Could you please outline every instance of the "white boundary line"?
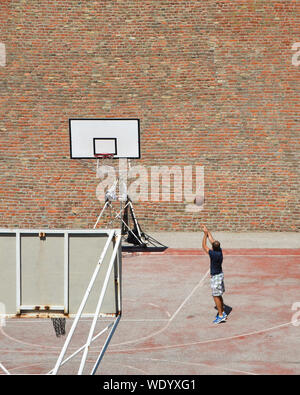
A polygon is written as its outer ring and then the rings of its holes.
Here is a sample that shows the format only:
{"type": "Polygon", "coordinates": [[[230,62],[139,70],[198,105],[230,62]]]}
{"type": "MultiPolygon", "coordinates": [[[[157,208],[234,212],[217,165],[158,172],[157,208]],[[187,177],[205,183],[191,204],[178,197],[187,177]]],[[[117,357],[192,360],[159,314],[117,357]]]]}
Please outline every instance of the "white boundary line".
{"type": "Polygon", "coordinates": [[[203,363],[179,361],[170,360],[166,360],[153,358],[142,358],[138,360],[141,360],[157,362],[161,362],[178,364],[183,365],[202,366],[209,367],[211,370],[211,368],[223,370],[237,373],[241,373],[249,375],[260,375],[258,374],[246,371],[235,369],[226,368],[221,366],[216,366],[206,363],[208,364],[203,363]]]}
{"type": "Polygon", "coordinates": [[[0,368],[8,375],[10,375],[9,371],[4,367],[2,363],[0,363],[0,368]]]}
{"type": "MultiPolygon", "coordinates": [[[[267,332],[274,330],[291,325],[295,326],[295,322],[300,322],[300,319],[296,321],[289,321],[289,322],[272,327],[251,332],[247,333],[243,333],[236,335],[221,338],[206,340],[187,343],[177,344],[164,346],[148,347],[143,348],[127,349],[110,351],[109,353],[125,352],[129,352],[136,351],[134,352],[147,351],[163,350],[165,349],[180,348],[192,346],[205,344],[225,341],[237,339],[242,337],[246,337],[267,332]]],[[[164,329],[166,329],[167,325],[164,329]]]]}
{"type": "Polygon", "coordinates": [[[191,297],[197,289],[203,285],[204,281],[208,275],[210,271],[211,270],[207,270],[207,271],[198,283],[189,294],[173,314],[169,320],[167,321],[166,325],[157,331],[144,337],[129,341],[116,344],[111,344],[110,347],[122,346],[123,345],[135,343],[146,340],[161,333],[165,331],[172,322],[176,316],[178,314],[185,304],[191,297]]]}
{"type": "Polygon", "coordinates": [[[180,311],[185,304],[191,297],[197,289],[203,285],[205,279],[206,279],[210,272],[210,270],[207,270],[207,271],[199,282],[190,293],[173,314],[170,319],[169,322],[172,322],[173,320],[180,311]]]}
{"type": "MultiPolygon", "coordinates": [[[[36,323],[49,323],[49,318],[44,317],[46,318],[32,319],[28,318],[28,319],[25,318],[14,320],[13,321],[9,319],[5,322],[16,324],[15,323],[25,324],[36,323]]],[[[168,318],[162,319],[142,319],[144,318],[138,319],[124,319],[122,316],[122,322],[165,322],[170,320],[168,318]]],[[[90,318],[82,319],[81,322],[90,322],[92,318],[93,317],[88,317],[90,318]]],[[[106,319],[101,319],[101,322],[109,322],[112,320],[106,319]]],[[[72,317],[67,319],[69,320],[70,321],[76,317],[72,317]]],[[[169,317],[171,316],[169,313],[169,317]]]]}

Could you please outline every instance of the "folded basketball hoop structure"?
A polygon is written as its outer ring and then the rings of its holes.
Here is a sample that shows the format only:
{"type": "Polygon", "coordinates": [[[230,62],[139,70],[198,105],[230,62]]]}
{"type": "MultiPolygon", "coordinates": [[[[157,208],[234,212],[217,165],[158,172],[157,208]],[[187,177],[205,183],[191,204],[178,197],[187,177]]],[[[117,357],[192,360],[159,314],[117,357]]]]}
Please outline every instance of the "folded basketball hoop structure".
{"type": "Polygon", "coordinates": [[[51,374],[56,375],[61,367],[62,366],[82,351],[82,356],[78,370],[78,375],[83,374],[89,351],[91,344],[99,337],[109,330],[109,332],[102,348],[90,372],[91,376],[95,374],[119,322],[121,317],[121,281],[120,277],[121,269],[121,234],[115,230],[111,230],[106,243],[100,257],[80,305],[63,347],[53,370],[48,373],[51,374]],[[66,359],[64,357],[78,324],[88,300],[92,289],[97,279],[103,262],[107,254],[111,242],[114,242],[114,246],[101,290],[98,299],[95,312],[94,312],[91,326],[87,338],[86,343],[66,359]],[[116,295],[117,297],[116,302],[117,310],[115,316],[114,321],[96,335],[94,335],[95,329],[101,310],[109,282],[113,269],[117,263],[117,268],[116,272],[118,276],[115,280],[116,284],[116,295]]]}
{"type": "MultiPolygon", "coordinates": [[[[122,311],[121,288],[121,267],[122,263],[121,248],[121,231],[117,229],[98,230],[70,229],[0,229],[0,274],[0,300],[4,303],[6,310],[0,309],[0,316],[25,318],[32,317],[66,321],[67,317],[75,317],[57,361],[50,374],[57,374],[61,367],[82,351],[82,357],[79,365],[76,369],[78,374],[87,374],[86,363],[91,344],[102,335],[107,335],[104,341],[99,346],[99,353],[89,374],[95,374],[98,367],[120,320],[122,311]],[[83,317],[91,319],[91,324],[86,337],[77,351],[73,352],[75,341],[73,342],[72,355],[64,357],[79,323],[83,317]],[[101,325],[101,332],[95,334],[96,324],[101,325]]],[[[64,336],[64,331],[59,330],[59,334],[64,336]]]]}

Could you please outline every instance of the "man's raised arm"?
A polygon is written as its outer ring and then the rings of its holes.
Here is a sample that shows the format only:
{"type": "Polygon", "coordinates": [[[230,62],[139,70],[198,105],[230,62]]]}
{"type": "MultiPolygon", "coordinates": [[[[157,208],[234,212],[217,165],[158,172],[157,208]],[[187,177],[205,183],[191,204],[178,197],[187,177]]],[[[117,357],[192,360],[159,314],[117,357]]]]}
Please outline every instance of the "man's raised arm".
{"type": "Polygon", "coordinates": [[[204,251],[208,254],[209,252],[209,248],[208,248],[206,243],[208,235],[207,232],[204,231],[204,233],[202,243],[202,247],[204,251]]]}
{"type": "Polygon", "coordinates": [[[209,240],[211,244],[215,241],[212,236],[210,232],[204,224],[202,224],[202,228],[205,233],[207,233],[209,240]]]}

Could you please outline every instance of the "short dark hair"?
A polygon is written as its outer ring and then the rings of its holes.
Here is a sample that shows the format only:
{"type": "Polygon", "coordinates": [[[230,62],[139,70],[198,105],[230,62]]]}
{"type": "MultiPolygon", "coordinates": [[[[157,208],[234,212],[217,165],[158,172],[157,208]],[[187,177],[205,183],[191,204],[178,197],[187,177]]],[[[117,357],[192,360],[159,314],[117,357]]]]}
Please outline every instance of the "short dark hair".
{"type": "Polygon", "coordinates": [[[213,250],[216,251],[220,251],[220,242],[218,241],[214,241],[212,244],[213,250]]]}

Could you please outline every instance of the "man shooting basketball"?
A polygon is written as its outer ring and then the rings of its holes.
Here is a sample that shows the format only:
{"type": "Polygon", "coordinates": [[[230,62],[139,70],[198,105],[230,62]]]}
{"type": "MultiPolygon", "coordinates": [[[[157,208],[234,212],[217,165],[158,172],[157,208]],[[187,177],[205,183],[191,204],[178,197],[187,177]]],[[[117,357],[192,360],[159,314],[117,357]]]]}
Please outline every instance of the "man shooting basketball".
{"type": "Polygon", "coordinates": [[[201,225],[204,233],[202,244],[202,249],[209,255],[210,259],[210,267],[211,281],[212,295],[216,305],[218,312],[216,319],[212,322],[218,324],[226,320],[227,316],[224,310],[224,305],[222,296],[225,291],[224,282],[224,276],[222,268],[223,257],[222,250],[220,246],[220,241],[214,240],[211,234],[205,225],[201,225]],[[207,244],[206,244],[208,238],[212,246],[212,250],[208,248],[207,244]]]}

